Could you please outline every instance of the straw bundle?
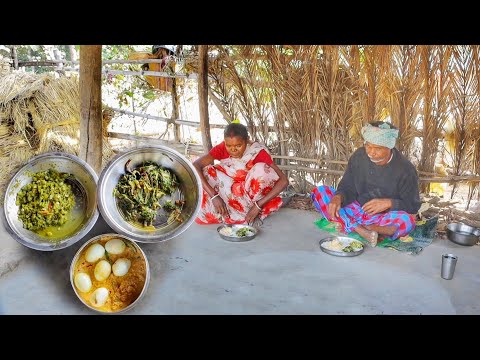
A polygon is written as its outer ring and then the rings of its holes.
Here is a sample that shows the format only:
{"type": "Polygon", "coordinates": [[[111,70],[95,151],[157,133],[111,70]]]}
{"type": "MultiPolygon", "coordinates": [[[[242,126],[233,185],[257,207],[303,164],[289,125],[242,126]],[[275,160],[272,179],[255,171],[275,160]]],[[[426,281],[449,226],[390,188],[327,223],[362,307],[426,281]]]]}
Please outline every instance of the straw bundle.
{"type": "MultiPolygon", "coordinates": [[[[56,79],[54,75],[46,74],[39,75],[14,71],[0,78],[0,165],[4,170],[0,175],[0,189],[3,190],[14,171],[32,156],[47,152],[58,151],[78,155],[79,149],[79,136],[80,108],[78,77],[61,77],[56,79]]],[[[103,150],[103,164],[105,165],[114,153],[105,136],[103,150]]],[[[110,117],[106,123],[104,118],[104,129],[108,124],[110,117]]]]}
{"type": "Polygon", "coordinates": [[[6,75],[6,74],[10,72],[10,68],[11,68],[10,64],[8,60],[3,58],[0,55],[0,76],[6,75]]]}

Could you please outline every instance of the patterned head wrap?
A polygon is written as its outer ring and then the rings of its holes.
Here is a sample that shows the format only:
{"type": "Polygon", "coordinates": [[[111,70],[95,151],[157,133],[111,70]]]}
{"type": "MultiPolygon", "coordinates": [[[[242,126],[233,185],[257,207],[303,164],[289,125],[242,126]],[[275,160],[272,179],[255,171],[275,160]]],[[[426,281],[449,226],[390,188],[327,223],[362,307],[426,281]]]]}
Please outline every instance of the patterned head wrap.
{"type": "Polygon", "coordinates": [[[378,127],[368,124],[362,127],[361,133],[365,141],[375,145],[382,146],[386,147],[390,149],[394,148],[397,138],[400,130],[391,128],[388,124],[384,123],[378,127]]]}

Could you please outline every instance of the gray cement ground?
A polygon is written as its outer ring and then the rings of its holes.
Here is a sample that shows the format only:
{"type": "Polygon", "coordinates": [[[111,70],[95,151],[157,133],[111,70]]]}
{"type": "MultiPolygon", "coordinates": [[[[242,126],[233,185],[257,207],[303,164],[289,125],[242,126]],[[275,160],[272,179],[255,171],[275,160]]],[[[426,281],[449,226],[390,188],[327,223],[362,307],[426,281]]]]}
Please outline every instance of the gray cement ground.
{"type": "MultiPolygon", "coordinates": [[[[150,263],[151,281],[146,295],[128,314],[480,314],[480,285],[479,246],[464,247],[445,240],[437,239],[417,256],[380,248],[366,248],[362,255],[350,258],[334,257],[320,251],[318,241],[328,234],[320,230],[313,224],[319,214],[302,210],[282,209],[266,219],[257,238],[247,243],[232,243],[222,240],[217,234],[215,225],[205,226],[194,224],[177,238],[158,244],[139,244],[146,253],[150,263]],[[440,277],[441,255],[446,252],[457,254],[459,258],[453,280],[444,280],[440,277]]],[[[71,260],[83,241],[65,249],[48,253],[32,250],[17,243],[2,226],[0,230],[0,314],[94,314],[77,299],[70,284],[68,272],[71,260]]],[[[101,218],[85,239],[111,231],[101,218]]]]}

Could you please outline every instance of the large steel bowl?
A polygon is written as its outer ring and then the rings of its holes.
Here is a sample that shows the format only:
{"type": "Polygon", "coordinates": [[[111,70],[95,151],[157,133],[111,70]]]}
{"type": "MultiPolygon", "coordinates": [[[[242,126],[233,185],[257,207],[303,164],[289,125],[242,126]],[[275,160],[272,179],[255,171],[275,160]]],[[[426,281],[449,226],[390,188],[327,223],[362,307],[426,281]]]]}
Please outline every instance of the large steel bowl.
{"type": "MultiPolygon", "coordinates": [[[[122,235],[110,233],[99,235],[94,237],[85,242],[77,252],[70,265],[69,274],[71,285],[77,297],[85,306],[94,311],[104,314],[118,314],[123,313],[133,308],[145,295],[149,285],[150,277],[150,272],[148,259],[142,249],[133,241],[122,235]],[[89,301],[84,299],[75,285],[74,279],[76,274],[75,270],[78,262],[82,254],[88,247],[94,243],[99,243],[107,241],[111,239],[120,239],[129,247],[133,247],[138,255],[139,254],[145,265],[145,277],[143,285],[141,283],[137,283],[137,285],[141,285],[141,292],[135,300],[125,307],[119,310],[108,312],[93,306],[89,301]]],[[[138,275],[134,277],[138,282],[140,278],[138,275]]],[[[86,297],[96,289],[92,288],[86,297]]],[[[118,287],[114,288],[110,291],[118,291],[118,287]]],[[[100,260],[108,259],[105,255],[100,260]]],[[[105,286],[101,281],[98,286],[105,286]]],[[[114,276],[113,273],[108,276],[114,276]]],[[[92,280],[95,281],[95,280],[92,275],[92,280]]]]}
{"type": "Polygon", "coordinates": [[[39,155],[32,158],[14,174],[9,183],[4,196],[4,217],[5,227],[20,244],[33,249],[44,251],[51,251],[65,248],[75,243],[84,237],[95,224],[98,217],[96,188],[98,177],[92,168],[85,162],[74,155],[57,152],[52,152],[39,155]],[[22,222],[18,217],[19,208],[16,204],[16,198],[19,191],[32,180],[32,174],[53,169],[72,174],[75,179],[69,180],[76,198],[76,204],[74,209],[77,213],[81,213],[81,219],[73,223],[73,219],[61,226],[70,230],[59,238],[53,240],[24,228],[22,222]]]}
{"type": "Polygon", "coordinates": [[[178,152],[168,147],[162,146],[154,146],[150,147],[141,147],[130,150],[118,155],[109,162],[100,175],[97,192],[100,212],[110,227],[119,233],[140,242],[155,243],[171,239],[185,231],[193,222],[201,206],[202,191],[200,178],[191,162],[178,152]],[[153,227],[145,228],[139,224],[127,221],[118,205],[117,200],[114,195],[114,190],[121,176],[125,174],[125,164],[130,161],[129,168],[133,169],[139,166],[145,161],[151,161],[173,172],[179,181],[179,187],[173,194],[164,196],[161,200],[183,200],[184,204],[178,220],[168,221],[168,215],[162,209],[158,210],[156,219],[153,223],[153,227]]]}
{"type": "Polygon", "coordinates": [[[476,243],[480,241],[480,229],[461,223],[451,223],[447,225],[447,231],[446,229],[448,239],[457,244],[467,246],[472,246],[476,244],[476,243]]]}

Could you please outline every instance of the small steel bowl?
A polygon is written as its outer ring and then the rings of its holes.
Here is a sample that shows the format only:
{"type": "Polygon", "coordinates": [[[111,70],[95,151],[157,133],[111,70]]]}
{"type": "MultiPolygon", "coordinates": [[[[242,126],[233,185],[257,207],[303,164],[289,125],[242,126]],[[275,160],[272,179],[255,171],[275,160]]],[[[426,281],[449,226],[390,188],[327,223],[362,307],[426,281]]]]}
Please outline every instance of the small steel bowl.
{"type": "Polygon", "coordinates": [[[166,146],[139,147],[115,156],[103,170],[99,178],[97,193],[100,213],[111,228],[120,233],[139,242],[156,243],[176,237],[187,229],[194,221],[201,206],[202,192],[200,177],[190,161],[176,151],[166,146]],[[157,210],[157,216],[152,228],[145,228],[139,224],[135,224],[126,220],[123,216],[113,192],[121,176],[125,174],[125,164],[130,161],[129,168],[133,169],[139,166],[145,161],[152,161],[174,173],[179,181],[179,187],[173,194],[162,197],[161,201],[168,200],[184,200],[179,220],[168,221],[168,214],[161,209],[157,210]]]}
{"type": "Polygon", "coordinates": [[[5,227],[16,241],[25,246],[34,249],[44,251],[50,251],[62,249],[72,245],[84,237],[95,224],[98,217],[96,187],[98,178],[94,170],[84,161],[74,155],[58,152],[52,152],[39,155],[32,158],[16,172],[8,184],[4,197],[4,217],[5,227]],[[22,222],[18,217],[19,206],[16,205],[17,194],[26,184],[30,183],[32,174],[53,169],[71,174],[75,177],[69,180],[75,195],[76,201],[75,213],[82,215],[75,222],[66,222],[61,228],[72,226],[71,230],[63,236],[52,240],[24,228],[22,222]]]}
{"type": "MultiPolygon", "coordinates": [[[[142,249],[132,240],[122,235],[111,233],[96,236],[85,242],[77,252],[72,261],[69,270],[71,286],[78,298],[84,305],[90,309],[103,314],[118,314],[123,313],[131,309],[138,304],[141,298],[143,298],[146,293],[150,279],[150,273],[149,264],[146,256],[142,249]],[[74,282],[75,272],[76,265],[82,254],[89,246],[96,242],[106,242],[111,239],[120,239],[126,243],[130,247],[134,247],[141,256],[145,263],[145,280],[141,292],[135,300],[127,306],[119,310],[110,312],[104,311],[91,305],[88,300],[85,300],[80,294],[74,282]]],[[[92,288],[84,297],[88,297],[95,289],[92,288]]],[[[103,258],[98,260],[106,259],[105,254],[103,258]]],[[[109,276],[114,276],[113,273],[109,276]]]]}
{"type": "Polygon", "coordinates": [[[224,224],[224,225],[218,227],[217,230],[221,238],[227,241],[234,242],[244,242],[252,240],[255,238],[259,231],[258,229],[252,226],[240,224],[236,224],[232,225],[228,224],[224,224]],[[240,237],[236,236],[231,236],[225,235],[221,233],[221,230],[226,228],[230,228],[232,229],[234,233],[239,230],[243,228],[248,228],[251,232],[255,233],[253,235],[240,237]]]}
{"type": "Polygon", "coordinates": [[[467,246],[472,246],[476,244],[476,243],[480,241],[480,229],[461,223],[451,223],[447,225],[447,231],[446,229],[448,239],[457,244],[467,246]]]}

